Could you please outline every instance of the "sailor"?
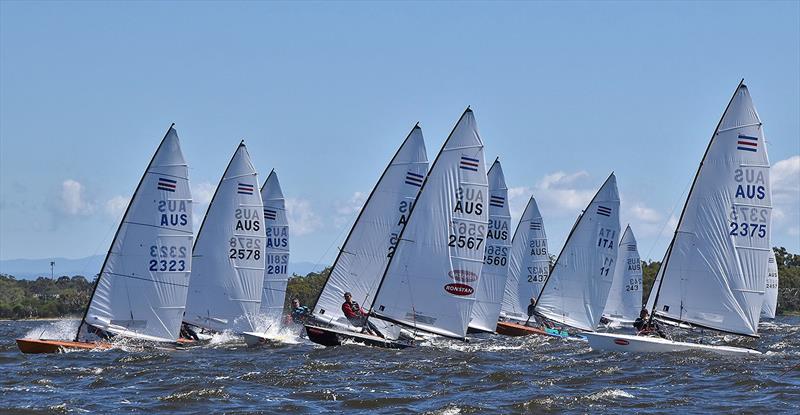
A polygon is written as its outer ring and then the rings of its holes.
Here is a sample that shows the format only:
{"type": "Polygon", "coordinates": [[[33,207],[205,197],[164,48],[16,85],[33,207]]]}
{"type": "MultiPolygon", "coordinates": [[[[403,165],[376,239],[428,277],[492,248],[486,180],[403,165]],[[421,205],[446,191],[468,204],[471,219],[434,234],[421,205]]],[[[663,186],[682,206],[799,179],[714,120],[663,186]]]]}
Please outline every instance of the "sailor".
{"type": "Polygon", "coordinates": [[[535,311],[536,299],[531,297],[530,302],[530,303],[527,308],[527,312],[528,318],[525,323],[526,327],[528,324],[529,320],[533,317],[536,322],[535,315],[535,311]]]}
{"type": "Polygon", "coordinates": [[[291,303],[292,307],[291,318],[293,323],[298,324],[304,324],[310,314],[309,308],[301,305],[298,298],[293,298],[291,303]]]}
{"type": "Polygon", "coordinates": [[[650,319],[647,309],[643,308],[640,312],[640,316],[634,321],[633,326],[637,331],[637,335],[657,335],[662,338],[666,337],[658,325],[657,321],[650,319]]]}
{"type": "Polygon", "coordinates": [[[362,333],[366,332],[372,335],[383,337],[383,336],[373,324],[367,320],[368,313],[360,307],[358,303],[352,300],[352,294],[349,292],[345,292],[344,297],[345,301],[342,305],[342,310],[348,320],[353,326],[362,328],[362,333]]]}

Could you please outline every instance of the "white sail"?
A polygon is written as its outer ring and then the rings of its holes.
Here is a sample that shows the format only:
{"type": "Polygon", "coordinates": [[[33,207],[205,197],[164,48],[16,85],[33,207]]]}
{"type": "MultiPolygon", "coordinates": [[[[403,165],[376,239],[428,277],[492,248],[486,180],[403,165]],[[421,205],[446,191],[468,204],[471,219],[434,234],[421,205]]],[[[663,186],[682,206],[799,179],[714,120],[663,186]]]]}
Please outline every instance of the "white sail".
{"type": "Polygon", "coordinates": [[[771,204],[769,165],[761,122],[751,100],[747,87],[741,83],[729,104],[709,144],[691,189],[668,254],[662,263],[660,285],[655,287],[654,312],[657,317],[738,334],[756,336],[761,311],[769,253],[771,204]]]}
{"type": "Polygon", "coordinates": [[[542,218],[535,199],[531,197],[521,217],[513,236],[510,257],[508,274],[502,304],[502,314],[505,319],[524,321],[528,320],[527,311],[530,300],[538,297],[549,274],[550,260],[547,245],[547,239],[542,218]]]}
{"type": "Polygon", "coordinates": [[[510,241],[510,212],[507,199],[508,191],[500,162],[496,160],[488,171],[489,198],[488,229],[485,244],[486,246],[481,276],[476,285],[475,301],[468,327],[482,331],[494,332],[496,328],[501,309],[508,272],[509,251],[511,246],[510,241]]]}
{"type": "Polygon", "coordinates": [[[620,231],[619,212],[620,201],[614,174],[612,173],[579,218],[563,247],[552,272],[545,283],[536,306],[536,312],[550,319],[582,330],[593,331],[599,323],[608,295],[616,265],[617,251],[617,243],[620,231]]]}
{"type": "Polygon", "coordinates": [[[235,152],[216,190],[198,234],[194,249],[194,271],[191,278],[184,321],[197,326],[218,331],[228,330],[237,332],[254,331],[254,318],[259,311],[263,285],[265,258],[265,229],[263,219],[263,203],[258,190],[259,181],[245,145],[241,143],[235,152]]]}
{"type": "Polygon", "coordinates": [[[779,280],[777,262],[773,251],[768,259],[767,274],[766,278],[764,299],[761,312],[761,317],[772,319],[774,319],[776,315],[777,306],[778,288],[779,280]]]}
{"type": "Polygon", "coordinates": [[[277,175],[273,169],[268,176],[261,190],[261,196],[263,203],[263,211],[266,237],[264,250],[265,254],[265,268],[261,302],[260,313],[272,322],[278,322],[282,317],[288,281],[288,269],[290,248],[289,243],[289,230],[284,197],[277,175]]]}
{"type": "Polygon", "coordinates": [[[186,297],[192,263],[192,203],[188,178],[188,168],[181,151],[176,130],[170,127],[141,179],[118,229],[100,273],[98,282],[77,337],[78,340],[85,340],[92,327],[112,334],[158,341],[174,341],[178,338],[186,297]]]}
{"type": "Polygon", "coordinates": [[[631,228],[627,225],[618,247],[618,255],[612,283],[604,310],[603,315],[609,319],[624,322],[632,322],[638,318],[642,307],[642,268],[636,240],[631,228]]]}
{"type": "MultiPolygon", "coordinates": [[[[371,309],[375,293],[387,264],[396,246],[400,232],[408,220],[408,215],[429,169],[421,127],[415,126],[406,138],[386,168],[364,205],[335,261],[330,275],[314,307],[314,317],[318,320],[345,327],[351,326],[342,310],[344,292],[351,292],[353,300],[367,310],[371,309]]],[[[385,335],[385,327],[379,327],[385,335]]]]}
{"type": "Polygon", "coordinates": [[[460,338],[465,337],[474,299],[475,283],[481,274],[488,224],[487,178],[482,144],[472,111],[467,109],[444,144],[425,181],[385,273],[372,310],[380,318],[444,336],[460,338]]]}

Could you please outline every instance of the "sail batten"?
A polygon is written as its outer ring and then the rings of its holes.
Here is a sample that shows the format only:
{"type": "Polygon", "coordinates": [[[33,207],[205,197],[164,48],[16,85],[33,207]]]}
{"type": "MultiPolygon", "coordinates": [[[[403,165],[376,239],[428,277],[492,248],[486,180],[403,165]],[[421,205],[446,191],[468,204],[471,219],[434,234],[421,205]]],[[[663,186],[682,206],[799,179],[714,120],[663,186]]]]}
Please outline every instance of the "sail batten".
{"type": "Polygon", "coordinates": [[[263,218],[263,204],[258,189],[259,183],[257,173],[243,142],[236,149],[215,191],[197,236],[194,249],[195,270],[191,277],[184,321],[190,324],[215,331],[229,330],[238,333],[255,330],[255,319],[259,311],[265,266],[265,228],[263,218]]]}
{"type": "Polygon", "coordinates": [[[76,340],[87,340],[95,328],[109,334],[154,341],[171,342],[177,339],[186,298],[191,266],[193,234],[191,226],[192,202],[188,178],[188,168],[181,151],[177,132],[170,126],[153,156],[134,193],[118,228],[103,264],[89,305],[76,335],[76,340]]]}
{"type": "Polygon", "coordinates": [[[653,315],[726,332],[756,337],[763,300],[762,291],[765,284],[771,226],[771,193],[769,179],[769,162],[761,123],[746,86],[741,82],[731,99],[709,143],[684,206],[675,235],[663,263],[648,305],[652,307],[653,315]]]}

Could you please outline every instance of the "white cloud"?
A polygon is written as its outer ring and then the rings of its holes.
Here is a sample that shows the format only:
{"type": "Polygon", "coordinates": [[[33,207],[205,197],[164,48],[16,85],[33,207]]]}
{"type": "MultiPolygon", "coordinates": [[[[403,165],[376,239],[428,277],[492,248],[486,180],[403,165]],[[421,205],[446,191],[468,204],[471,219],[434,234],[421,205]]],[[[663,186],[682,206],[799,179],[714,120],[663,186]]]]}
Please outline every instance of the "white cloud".
{"type": "Polygon", "coordinates": [[[785,228],[791,236],[795,236],[792,231],[797,230],[800,225],[800,155],[796,155],[787,159],[779,161],[773,164],[770,170],[770,177],[772,193],[773,210],[772,213],[773,223],[785,228]]]}
{"type": "Polygon", "coordinates": [[[322,227],[322,221],[318,215],[314,212],[309,201],[303,199],[293,198],[286,198],[287,217],[292,235],[300,236],[312,233],[322,227]]]}
{"type": "Polygon", "coordinates": [[[88,215],[94,212],[94,205],[91,203],[85,200],[85,191],[84,187],[79,181],[68,179],[62,182],[62,187],[60,197],[60,207],[63,212],[69,215],[88,215]]]}
{"type": "Polygon", "coordinates": [[[127,197],[117,195],[105,202],[105,212],[111,217],[115,219],[119,219],[124,213],[128,205],[130,199],[127,197]]]}
{"type": "Polygon", "coordinates": [[[348,223],[353,221],[356,214],[361,211],[369,195],[363,192],[357,191],[346,201],[340,201],[335,203],[335,211],[336,215],[334,218],[334,224],[336,227],[340,227],[348,223]]]}
{"type": "Polygon", "coordinates": [[[212,184],[208,182],[198,182],[191,184],[192,197],[193,203],[192,221],[194,230],[197,231],[202,223],[203,218],[210,202],[213,197],[216,187],[212,184]]]}

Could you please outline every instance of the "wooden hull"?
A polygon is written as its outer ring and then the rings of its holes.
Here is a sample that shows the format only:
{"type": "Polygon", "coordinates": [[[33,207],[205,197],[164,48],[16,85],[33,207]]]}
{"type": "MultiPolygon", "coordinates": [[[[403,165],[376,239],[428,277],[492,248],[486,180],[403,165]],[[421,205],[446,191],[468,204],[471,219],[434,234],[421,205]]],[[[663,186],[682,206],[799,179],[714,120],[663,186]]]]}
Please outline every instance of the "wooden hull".
{"type": "Polygon", "coordinates": [[[27,354],[58,353],[73,350],[106,350],[112,347],[111,343],[103,342],[80,342],[60,340],[32,339],[15,339],[20,351],[27,354]]]}
{"type": "Polygon", "coordinates": [[[630,352],[643,353],[662,353],[692,351],[706,351],[718,354],[743,356],[746,355],[760,355],[761,353],[755,350],[728,346],[720,346],[673,341],[656,337],[651,337],[619,334],[603,333],[585,333],[591,348],[596,351],[630,352]]]}
{"type": "Polygon", "coordinates": [[[403,349],[411,346],[411,343],[404,343],[366,334],[342,331],[318,326],[306,325],[305,328],[309,339],[315,343],[328,347],[338,346],[345,342],[353,342],[363,344],[370,346],[394,349],[403,349]]]}
{"type": "Polygon", "coordinates": [[[540,328],[527,326],[505,321],[499,321],[497,325],[496,331],[498,334],[515,337],[531,335],[538,335],[553,336],[553,334],[548,333],[540,328]]]}

